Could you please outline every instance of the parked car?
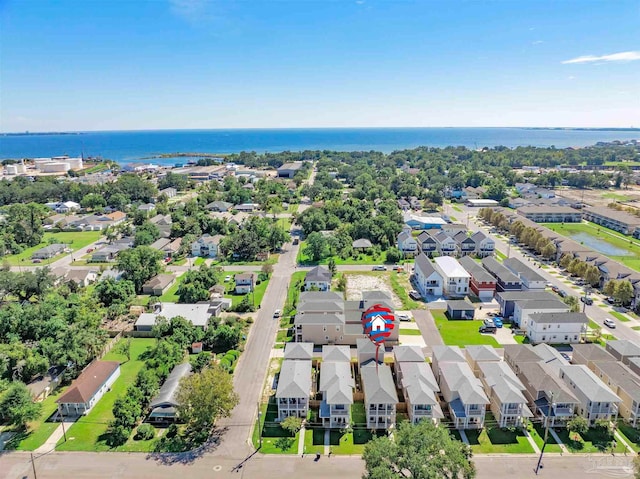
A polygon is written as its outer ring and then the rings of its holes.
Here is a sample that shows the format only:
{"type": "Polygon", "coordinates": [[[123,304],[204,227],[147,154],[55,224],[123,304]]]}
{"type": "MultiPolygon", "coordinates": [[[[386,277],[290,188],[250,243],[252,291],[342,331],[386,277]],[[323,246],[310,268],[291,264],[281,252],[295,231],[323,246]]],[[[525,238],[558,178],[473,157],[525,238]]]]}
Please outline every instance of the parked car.
{"type": "Polygon", "coordinates": [[[493,320],[494,325],[498,328],[502,328],[503,327],[503,323],[502,318],[498,317],[494,317],[493,320]]]}
{"type": "Polygon", "coordinates": [[[479,332],[482,333],[496,334],[497,329],[495,325],[491,326],[484,325],[479,328],[479,332]]]}
{"type": "Polygon", "coordinates": [[[612,319],[608,318],[606,318],[603,322],[605,326],[610,327],[608,328],[614,329],[616,328],[616,324],[615,323],[612,319]]]}
{"type": "Polygon", "coordinates": [[[387,270],[386,266],[382,265],[376,265],[371,269],[374,271],[385,271],[387,270]]]}
{"type": "Polygon", "coordinates": [[[551,282],[547,282],[546,285],[546,287],[551,288],[553,288],[554,287],[552,283],[551,282]]]}
{"type": "Polygon", "coordinates": [[[589,297],[581,296],[579,300],[587,305],[592,305],[593,303],[593,299],[589,297]]]}
{"type": "Polygon", "coordinates": [[[224,282],[230,282],[232,278],[231,275],[227,275],[226,277],[225,275],[224,282]]]}
{"type": "Polygon", "coordinates": [[[40,259],[34,259],[32,262],[35,264],[40,263],[43,261],[40,259]]]}
{"type": "Polygon", "coordinates": [[[420,295],[417,291],[413,290],[412,289],[409,293],[409,297],[414,300],[420,300],[422,299],[420,295]]]}
{"type": "Polygon", "coordinates": [[[94,250],[94,248],[88,248],[86,252],[88,253],[92,253],[94,250]]]}
{"type": "Polygon", "coordinates": [[[495,325],[492,319],[484,319],[483,321],[483,325],[486,326],[495,326],[495,325]]]}
{"type": "Polygon", "coordinates": [[[552,285],[551,288],[553,292],[558,293],[559,293],[560,290],[559,289],[557,286],[552,285]]]}
{"type": "Polygon", "coordinates": [[[409,315],[405,313],[399,313],[401,314],[397,314],[397,318],[401,321],[410,321],[410,319],[411,319],[409,315]]]}
{"type": "Polygon", "coordinates": [[[612,297],[607,297],[605,300],[606,302],[610,304],[614,304],[615,303],[615,299],[612,297]]]}
{"type": "Polygon", "coordinates": [[[567,293],[563,290],[558,290],[558,295],[563,298],[565,298],[567,295],[567,293]]]}
{"type": "Polygon", "coordinates": [[[273,316],[275,318],[279,318],[281,315],[281,311],[280,309],[276,309],[273,316]]]}
{"type": "Polygon", "coordinates": [[[299,240],[298,238],[294,238],[293,241],[293,245],[297,245],[299,244],[299,240]]]}

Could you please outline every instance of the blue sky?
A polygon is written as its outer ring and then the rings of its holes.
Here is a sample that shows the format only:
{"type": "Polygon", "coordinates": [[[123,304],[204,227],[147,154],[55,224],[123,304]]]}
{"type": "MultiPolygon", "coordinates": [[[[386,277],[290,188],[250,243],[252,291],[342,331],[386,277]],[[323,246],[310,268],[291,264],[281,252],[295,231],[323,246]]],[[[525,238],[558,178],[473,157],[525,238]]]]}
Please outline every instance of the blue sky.
{"type": "Polygon", "coordinates": [[[515,126],[640,127],[640,3],[636,1],[448,1],[356,0],[352,1],[204,0],[56,0],[0,0],[0,131],[106,130],[119,129],[397,126],[515,126]]]}

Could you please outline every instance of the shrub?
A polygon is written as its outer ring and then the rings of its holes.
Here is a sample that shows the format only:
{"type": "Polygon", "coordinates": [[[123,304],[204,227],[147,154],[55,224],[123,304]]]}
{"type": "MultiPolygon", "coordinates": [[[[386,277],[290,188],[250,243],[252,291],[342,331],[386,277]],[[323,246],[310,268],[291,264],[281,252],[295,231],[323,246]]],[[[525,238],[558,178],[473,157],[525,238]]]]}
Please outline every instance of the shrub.
{"type": "Polygon", "coordinates": [[[107,438],[106,442],[108,446],[112,447],[116,447],[125,444],[131,434],[131,429],[121,425],[112,425],[109,429],[107,438]]]}
{"type": "Polygon", "coordinates": [[[171,438],[177,435],[178,431],[178,426],[175,424],[171,424],[167,429],[166,434],[165,432],[165,437],[171,438]]]}
{"type": "Polygon", "coordinates": [[[145,423],[145,424],[140,425],[137,429],[134,439],[139,440],[149,440],[155,438],[155,431],[154,427],[150,424],[145,423]]]}

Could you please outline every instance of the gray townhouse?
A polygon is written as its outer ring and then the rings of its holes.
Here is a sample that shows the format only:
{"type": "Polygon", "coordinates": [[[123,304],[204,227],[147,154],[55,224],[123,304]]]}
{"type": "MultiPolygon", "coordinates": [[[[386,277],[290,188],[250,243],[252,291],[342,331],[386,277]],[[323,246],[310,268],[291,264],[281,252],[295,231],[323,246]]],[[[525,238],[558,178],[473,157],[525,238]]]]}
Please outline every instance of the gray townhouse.
{"type": "Polygon", "coordinates": [[[419,249],[422,253],[428,257],[432,257],[433,253],[437,251],[437,245],[436,241],[433,236],[427,231],[423,231],[418,235],[417,240],[419,249]]]}
{"type": "Polygon", "coordinates": [[[559,351],[544,343],[534,346],[530,344],[516,344],[504,345],[504,360],[518,375],[520,366],[525,363],[536,362],[542,362],[553,371],[554,376],[558,376],[559,370],[561,366],[569,365],[569,362],[562,357],[559,351]]]}
{"type": "Polygon", "coordinates": [[[470,255],[475,254],[476,250],[476,245],[475,241],[472,237],[468,236],[466,231],[460,231],[453,236],[453,238],[456,242],[457,248],[457,255],[461,257],[470,255]]]}
{"type": "Polygon", "coordinates": [[[512,291],[518,291],[522,290],[522,281],[511,271],[500,263],[492,256],[488,256],[482,259],[482,266],[497,279],[496,290],[497,292],[512,291]]]}
{"type": "Polygon", "coordinates": [[[508,365],[502,361],[488,361],[479,363],[478,376],[490,401],[490,408],[500,428],[513,427],[521,427],[527,419],[534,416],[527,405],[527,400],[523,393],[525,387],[508,365]]]}
{"type": "Polygon", "coordinates": [[[615,362],[617,359],[598,344],[584,343],[586,344],[579,344],[573,345],[572,363],[576,365],[584,365],[593,371],[595,368],[595,362],[615,362]]]}
{"type": "Polygon", "coordinates": [[[605,349],[608,352],[619,361],[625,364],[628,364],[630,358],[640,357],[640,344],[629,340],[610,340],[606,342],[605,349]]]}
{"type": "Polygon", "coordinates": [[[412,236],[410,227],[405,227],[405,229],[398,235],[397,240],[397,247],[402,253],[405,257],[412,257],[418,253],[418,241],[412,236]]]}
{"type": "Polygon", "coordinates": [[[525,206],[517,210],[518,214],[537,223],[549,223],[558,222],[563,223],[582,222],[582,214],[580,210],[577,210],[570,207],[556,206],[525,206]]]}
{"type": "Polygon", "coordinates": [[[441,375],[440,364],[447,362],[468,362],[461,348],[457,346],[452,346],[436,345],[432,347],[432,369],[439,384],[441,380],[441,375]]]}
{"type": "Polygon", "coordinates": [[[486,405],[490,402],[479,379],[474,376],[473,372],[466,361],[462,362],[442,362],[438,364],[440,372],[440,379],[439,383],[442,394],[449,407],[449,411],[455,428],[460,429],[482,428],[484,424],[486,405]]]}
{"type": "Polygon", "coordinates": [[[478,257],[483,258],[489,256],[493,256],[495,253],[495,242],[492,238],[481,231],[478,231],[470,236],[475,243],[476,248],[475,252],[478,257]]]}
{"type": "Polygon", "coordinates": [[[414,282],[418,290],[422,297],[435,296],[439,297],[443,295],[443,284],[444,280],[440,272],[436,270],[435,266],[427,257],[424,253],[420,253],[416,258],[414,264],[414,282]]]}
{"type": "Polygon", "coordinates": [[[311,374],[312,364],[312,360],[297,360],[285,359],[282,363],[277,386],[276,395],[276,399],[278,407],[278,420],[281,421],[290,416],[295,416],[306,420],[309,408],[309,398],[312,388],[311,374]]]}
{"type": "Polygon", "coordinates": [[[622,417],[635,428],[638,424],[638,420],[640,413],[640,377],[633,372],[625,365],[617,361],[613,362],[609,361],[597,362],[594,363],[594,374],[611,389],[621,400],[619,405],[618,414],[622,417]]]}
{"type": "Polygon", "coordinates": [[[632,214],[626,212],[604,207],[589,207],[582,210],[584,219],[626,235],[633,235],[640,227],[640,218],[632,214]]]}
{"type": "Polygon", "coordinates": [[[501,362],[501,357],[496,353],[495,348],[485,345],[472,345],[464,347],[464,352],[466,359],[474,374],[478,374],[480,365],[485,362],[501,362]]]}
{"type": "Polygon", "coordinates": [[[397,383],[401,386],[406,403],[407,411],[410,420],[415,424],[424,419],[432,421],[437,424],[444,416],[436,395],[440,389],[430,366],[425,360],[424,355],[421,348],[416,346],[395,346],[394,351],[394,364],[397,383]]]}
{"type": "Polygon", "coordinates": [[[285,344],[284,353],[284,360],[312,360],[313,354],[313,343],[295,342],[289,342],[285,344]]]}
{"type": "Polygon", "coordinates": [[[618,415],[618,409],[621,399],[615,394],[585,365],[570,365],[560,368],[560,377],[579,400],[579,404],[576,410],[577,414],[585,418],[592,426],[598,419],[615,420],[618,415]]]}
{"type": "Polygon", "coordinates": [[[529,314],[529,319],[527,327],[527,336],[531,344],[545,343],[550,344],[572,344],[579,343],[587,330],[588,318],[585,313],[579,312],[544,312],[529,314]]]}
{"type": "Polygon", "coordinates": [[[436,242],[437,253],[438,252],[440,256],[456,256],[457,254],[458,245],[455,239],[443,231],[440,231],[433,236],[436,242]]]}
{"type": "Polygon", "coordinates": [[[526,291],[544,291],[546,287],[546,282],[545,278],[531,268],[524,264],[523,262],[516,258],[508,258],[503,261],[503,265],[507,267],[512,272],[519,277],[522,282],[522,289],[526,291]]]}
{"type": "Polygon", "coordinates": [[[532,408],[533,414],[541,418],[543,426],[555,427],[564,426],[568,420],[574,417],[574,413],[580,402],[568,386],[560,378],[558,372],[547,363],[543,361],[524,361],[517,364],[517,376],[525,387],[524,394],[532,408]]]}
{"type": "Polygon", "coordinates": [[[349,346],[342,346],[324,345],[322,349],[322,362],[320,366],[320,380],[319,389],[322,394],[322,400],[320,406],[319,415],[324,427],[333,428],[345,428],[350,424],[351,420],[350,412],[353,401],[353,391],[355,387],[355,382],[352,375],[350,350],[349,346]]]}
{"type": "MultiPolygon", "coordinates": [[[[558,299],[554,299],[552,300],[519,300],[515,301],[513,316],[513,321],[519,328],[527,330],[529,329],[529,323],[533,314],[540,313],[567,313],[570,309],[568,305],[558,299]]],[[[537,335],[535,339],[539,339],[537,335]]]]}
{"type": "Polygon", "coordinates": [[[514,314],[515,305],[516,301],[525,300],[547,300],[549,301],[558,300],[559,297],[549,292],[525,291],[503,291],[496,293],[495,298],[500,308],[500,312],[502,316],[507,318],[513,316],[514,314]]]}
{"type": "Polygon", "coordinates": [[[370,360],[360,366],[360,371],[367,421],[367,429],[388,429],[396,425],[396,411],[398,400],[398,396],[390,367],[385,364],[376,364],[375,360],[370,360]]]}

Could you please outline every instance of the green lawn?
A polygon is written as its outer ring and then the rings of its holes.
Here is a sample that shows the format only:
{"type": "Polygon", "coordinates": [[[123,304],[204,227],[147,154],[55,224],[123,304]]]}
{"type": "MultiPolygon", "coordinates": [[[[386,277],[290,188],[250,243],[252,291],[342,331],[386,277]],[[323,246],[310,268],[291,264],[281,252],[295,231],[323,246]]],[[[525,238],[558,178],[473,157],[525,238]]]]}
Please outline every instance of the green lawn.
{"type": "Polygon", "coordinates": [[[320,428],[316,428],[312,429],[305,429],[304,448],[304,454],[314,454],[318,453],[323,454],[324,452],[324,429],[320,428]]]}
{"type": "MultiPolygon", "coordinates": [[[[295,304],[296,306],[301,291],[300,287],[303,287],[304,279],[306,275],[306,271],[297,271],[291,275],[288,288],[287,297],[285,303],[285,309],[295,310],[295,304]]],[[[291,314],[286,312],[285,312],[285,314],[291,314]]]]}
{"type": "MultiPolygon", "coordinates": [[[[474,453],[533,453],[534,451],[522,430],[518,429],[514,431],[507,429],[501,429],[497,427],[490,427],[480,430],[466,430],[465,432],[474,453]]],[[[486,417],[491,417],[488,413],[486,417]]]]}
{"type": "Polygon", "coordinates": [[[631,425],[627,424],[621,419],[618,423],[618,431],[627,441],[633,450],[640,453],[640,429],[634,428],[631,425]]]}
{"type": "Polygon", "coordinates": [[[108,423],[113,420],[112,409],[114,403],[117,398],[125,394],[127,387],[132,384],[139,371],[144,367],[144,362],[139,358],[147,349],[155,344],[155,339],[149,338],[133,338],[131,344],[131,360],[127,361],[125,356],[111,352],[104,356],[103,360],[116,360],[121,362],[120,375],[111,388],[86,416],[79,419],[67,432],[68,441],[61,440],[57,445],[57,450],[82,451],[104,451],[112,449],[105,442],[105,433],[108,427],[108,423]]]}
{"type": "MultiPolygon", "coordinates": [[[[338,430],[331,431],[330,440],[330,450],[332,454],[341,455],[362,455],[365,446],[373,437],[372,432],[363,427],[356,427],[352,432],[343,434],[338,430]]],[[[381,430],[376,432],[376,436],[380,437],[386,435],[386,431],[381,430]]]]}
{"type": "MultiPolygon", "coordinates": [[[[72,251],[76,251],[98,240],[101,236],[101,232],[97,231],[90,231],[86,232],[58,232],[54,233],[48,232],[44,234],[42,242],[34,247],[28,248],[18,254],[5,256],[3,260],[14,266],[21,265],[27,266],[35,264],[30,260],[34,252],[50,244],[55,243],[66,244],[72,251]]],[[[53,263],[67,254],[60,254],[53,258],[38,263],[42,265],[53,263]]]]}
{"type": "Polygon", "coordinates": [[[158,299],[162,302],[178,302],[179,298],[177,292],[185,275],[186,274],[182,274],[181,276],[177,278],[174,284],[158,299]]]}
{"type": "Polygon", "coordinates": [[[611,199],[618,201],[628,201],[634,198],[631,198],[633,197],[627,195],[616,193],[610,192],[609,192],[602,194],[601,197],[611,199]]]}
{"type": "Polygon", "coordinates": [[[276,421],[277,415],[277,406],[275,402],[275,396],[271,396],[267,404],[261,404],[261,428],[254,428],[253,441],[255,447],[259,447],[260,443],[259,431],[261,430],[262,434],[262,447],[260,451],[265,454],[296,454],[298,446],[299,432],[294,437],[290,436],[289,432],[282,429],[276,421]],[[288,437],[293,440],[288,448],[284,451],[276,446],[276,441],[282,437],[288,437]]]}
{"type": "Polygon", "coordinates": [[[497,249],[495,249],[496,258],[500,261],[502,261],[507,258],[505,254],[504,254],[497,249]]]}
{"type": "Polygon", "coordinates": [[[464,211],[457,205],[453,204],[452,207],[454,210],[459,212],[461,213],[464,211]]]}
{"type": "Polygon", "coordinates": [[[622,322],[629,322],[630,320],[627,316],[621,313],[614,311],[609,312],[609,314],[617,319],[622,322]]]}
{"type": "Polygon", "coordinates": [[[492,334],[481,334],[477,331],[482,324],[482,321],[466,320],[447,320],[444,310],[430,310],[433,317],[444,342],[446,345],[459,346],[463,347],[467,345],[489,345],[495,347],[501,347],[492,334]]]}
{"type": "MultiPolygon", "coordinates": [[[[596,430],[592,428],[583,436],[576,434],[575,436],[581,440],[574,440],[570,438],[569,433],[564,427],[560,429],[555,429],[560,439],[565,445],[570,452],[585,453],[591,453],[606,452],[609,442],[596,434],[596,430]]],[[[618,441],[615,450],[615,452],[623,453],[626,449],[622,443],[618,441]]],[[[575,437],[572,432],[571,437],[575,437]]]]}
{"type": "Polygon", "coordinates": [[[196,258],[193,264],[195,265],[193,266],[199,266],[205,263],[205,258],[203,257],[199,257],[197,258],[196,258]]]}
{"type": "MultiPolygon", "coordinates": [[[[358,253],[354,259],[353,255],[345,260],[338,256],[333,256],[336,265],[356,265],[360,264],[364,265],[371,264],[371,265],[378,264],[382,264],[386,262],[386,253],[382,252],[381,254],[375,257],[369,254],[363,253],[358,253]]],[[[298,264],[309,265],[314,265],[318,264],[327,265],[329,262],[329,257],[319,261],[313,262],[311,258],[304,253],[306,242],[301,241],[297,259],[298,264]]]]}
{"type": "MultiPolygon", "coordinates": [[[[221,283],[226,285],[227,291],[224,296],[232,300],[232,309],[243,300],[245,296],[248,296],[251,302],[252,300],[257,309],[259,305],[260,305],[269,282],[269,279],[265,281],[262,281],[259,285],[255,286],[253,294],[252,293],[244,294],[235,294],[235,284],[233,281],[226,283],[221,283]]],[[[240,272],[226,271],[223,274],[224,276],[229,275],[234,276],[241,273],[240,272]]]]}
{"type": "MultiPolygon", "coordinates": [[[[544,443],[544,436],[545,432],[544,427],[539,423],[535,423],[529,432],[532,438],[541,450],[544,443]]],[[[550,433],[547,440],[547,444],[545,448],[545,452],[558,453],[563,452],[561,447],[557,444],[551,433],[550,433]]]]}
{"type": "Polygon", "coordinates": [[[640,331],[640,326],[633,326],[631,329],[638,331],[640,331]]]}
{"type": "Polygon", "coordinates": [[[592,223],[585,222],[581,223],[546,223],[544,226],[558,233],[571,238],[573,236],[580,233],[589,235],[614,247],[627,251],[629,255],[604,255],[619,262],[636,271],[640,271],[640,242],[632,238],[592,223]]]}
{"type": "Polygon", "coordinates": [[[28,428],[26,432],[20,433],[12,439],[8,449],[14,449],[32,451],[43,445],[56,428],[60,426],[60,422],[47,422],[57,409],[57,405],[55,402],[67,388],[63,387],[55,391],[42,402],[42,410],[39,419],[28,424],[28,428]]]}
{"type": "Polygon", "coordinates": [[[364,403],[358,402],[354,402],[351,407],[351,413],[352,421],[355,426],[361,425],[362,426],[366,426],[366,412],[365,408],[364,403]]]}
{"type": "Polygon", "coordinates": [[[399,333],[401,335],[419,336],[421,335],[421,331],[418,329],[410,329],[400,328],[399,333]]]}

